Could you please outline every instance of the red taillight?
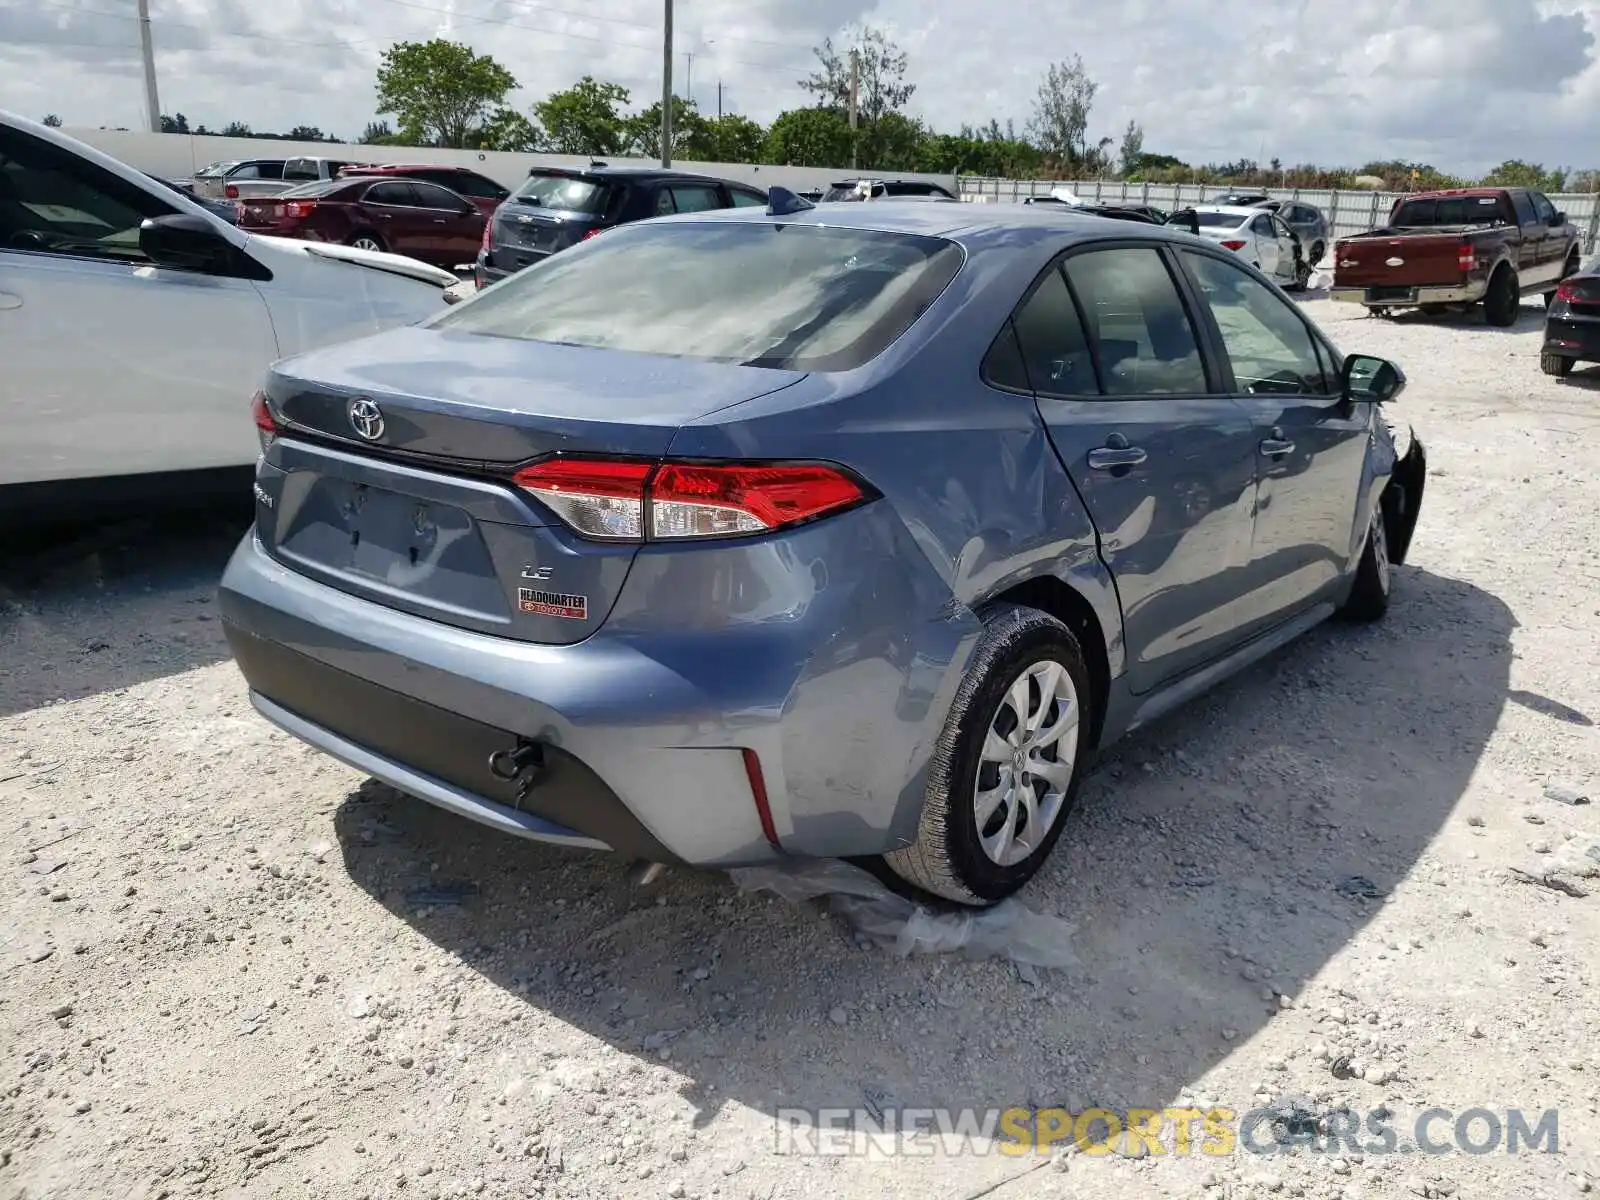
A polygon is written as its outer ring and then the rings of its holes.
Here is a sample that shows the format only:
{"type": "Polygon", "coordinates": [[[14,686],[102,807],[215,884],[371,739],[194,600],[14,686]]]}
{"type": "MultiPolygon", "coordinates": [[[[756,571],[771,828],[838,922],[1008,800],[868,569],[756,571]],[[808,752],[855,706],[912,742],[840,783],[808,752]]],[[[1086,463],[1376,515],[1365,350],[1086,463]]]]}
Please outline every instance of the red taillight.
{"type": "Polygon", "coordinates": [[[1464,274],[1470,273],[1476,265],[1476,248],[1471,242],[1464,242],[1458,250],[1458,268],[1464,274]]]}
{"type": "Polygon", "coordinates": [[[1232,239],[1221,241],[1223,247],[1232,251],[1238,251],[1243,249],[1247,244],[1245,240],[1232,239]]]}
{"type": "Polygon", "coordinates": [[[239,195],[238,185],[228,184],[225,187],[225,197],[229,199],[237,199],[239,195]]]}
{"type": "Polygon", "coordinates": [[[284,216],[295,219],[303,219],[311,216],[317,205],[317,201],[290,201],[282,203],[282,211],[284,216]]]}
{"type": "Polygon", "coordinates": [[[1575,282],[1569,280],[1561,283],[1556,290],[1555,299],[1569,303],[1577,302],[1581,299],[1578,293],[1578,288],[1575,282]]]}
{"type": "Polygon", "coordinates": [[[280,432],[263,391],[257,391],[252,398],[251,406],[254,422],[257,428],[262,451],[266,451],[280,432]]]}
{"type": "Polygon", "coordinates": [[[486,254],[490,252],[491,248],[492,219],[486,218],[481,239],[480,249],[486,254]]]}
{"type": "Polygon", "coordinates": [[[518,471],[514,482],[537,496],[578,534],[607,540],[658,541],[722,537],[768,532],[837,512],[861,502],[867,495],[861,485],[840,469],[820,464],[708,464],[570,459],[552,459],[518,471]]]}
{"type": "Polygon", "coordinates": [[[584,233],[580,240],[585,241],[597,236],[604,231],[599,227],[588,230],[584,233]]]}

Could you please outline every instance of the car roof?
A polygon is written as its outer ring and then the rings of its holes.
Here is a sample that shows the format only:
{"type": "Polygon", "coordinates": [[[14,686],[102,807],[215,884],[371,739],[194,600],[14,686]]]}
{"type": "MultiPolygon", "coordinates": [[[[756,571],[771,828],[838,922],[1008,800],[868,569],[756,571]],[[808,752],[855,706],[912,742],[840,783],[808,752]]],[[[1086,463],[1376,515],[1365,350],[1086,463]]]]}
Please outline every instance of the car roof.
{"type": "Polygon", "coordinates": [[[1220,213],[1240,217],[1241,221],[1246,218],[1252,218],[1262,215],[1264,210],[1258,207],[1251,206],[1216,204],[1202,204],[1193,206],[1193,211],[1200,212],[1220,213]]]}
{"type": "Polygon", "coordinates": [[[529,176],[546,174],[619,181],[669,179],[730,184],[739,182],[696,173],[677,171],[673,169],[624,166],[582,167],[550,166],[541,165],[530,169],[529,176]]]}
{"type": "Polygon", "coordinates": [[[466,173],[476,173],[471,168],[461,165],[418,162],[399,162],[397,163],[367,164],[354,165],[346,169],[346,173],[351,174],[417,170],[425,170],[466,173]]]}
{"type": "MultiPolygon", "coordinates": [[[[931,204],[895,198],[864,204],[819,205],[777,218],[786,224],[802,224],[941,237],[975,247],[994,242],[1026,242],[1058,239],[1064,234],[1081,236],[1084,240],[1107,237],[1156,239],[1196,243],[1195,237],[1173,227],[1122,220],[1055,206],[1032,206],[1019,203],[987,203],[931,204]]],[[[656,218],[655,222],[718,221],[774,221],[765,209],[749,207],[656,218]]]]}

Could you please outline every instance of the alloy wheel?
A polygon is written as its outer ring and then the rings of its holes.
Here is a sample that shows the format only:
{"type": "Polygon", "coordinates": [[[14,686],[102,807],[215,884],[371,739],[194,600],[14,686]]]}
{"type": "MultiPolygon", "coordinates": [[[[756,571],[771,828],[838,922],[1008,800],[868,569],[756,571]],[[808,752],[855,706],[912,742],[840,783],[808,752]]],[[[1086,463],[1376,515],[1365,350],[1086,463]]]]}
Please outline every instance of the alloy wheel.
{"type": "Polygon", "coordinates": [[[1029,664],[1006,690],[989,724],[980,756],[974,788],[974,816],[979,842],[985,855],[996,864],[1007,868],[1023,861],[1043,844],[1063,810],[1077,753],[1080,700],[1067,667],[1051,658],[1029,664]]]}

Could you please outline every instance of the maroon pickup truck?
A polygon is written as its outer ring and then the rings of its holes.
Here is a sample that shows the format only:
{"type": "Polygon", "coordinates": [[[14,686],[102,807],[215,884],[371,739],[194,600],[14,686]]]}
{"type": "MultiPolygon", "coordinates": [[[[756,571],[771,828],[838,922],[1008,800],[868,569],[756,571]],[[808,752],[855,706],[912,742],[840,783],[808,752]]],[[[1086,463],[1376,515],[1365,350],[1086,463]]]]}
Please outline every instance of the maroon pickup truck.
{"type": "Polygon", "coordinates": [[[1488,324],[1507,327],[1515,321],[1522,296],[1543,293],[1548,304],[1559,282],[1579,268],[1579,232],[1543,193],[1521,188],[1468,188],[1412,194],[1396,202],[1386,226],[1336,242],[1331,299],[1360,303],[1377,313],[1408,306],[1435,313],[1482,303],[1488,324]]]}

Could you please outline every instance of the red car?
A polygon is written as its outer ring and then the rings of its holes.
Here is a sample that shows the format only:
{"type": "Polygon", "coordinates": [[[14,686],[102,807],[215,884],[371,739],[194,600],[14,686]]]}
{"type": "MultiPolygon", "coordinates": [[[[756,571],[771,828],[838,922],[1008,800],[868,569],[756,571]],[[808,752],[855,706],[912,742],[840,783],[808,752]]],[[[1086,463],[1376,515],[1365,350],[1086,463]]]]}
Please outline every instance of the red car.
{"type": "Polygon", "coordinates": [[[414,179],[355,176],[305,185],[276,196],[247,198],[238,202],[239,228],[248,232],[317,241],[342,243],[362,248],[392,252],[448,268],[473,261],[482,239],[486,218],[475,203],[443,187],[414,179]]]}
{"type": "Polygon", "coordinates": [[[509,189],[489,178],[466,167],[422,163],[406,164],[402,163],[373,166],[352,165],[345,168],[340,173],[342,177],[383,175],[388,176],[400,176],[445,187],[474,203],[486,217],[492,216],[499,204],[509,196],[509,189]]]}

